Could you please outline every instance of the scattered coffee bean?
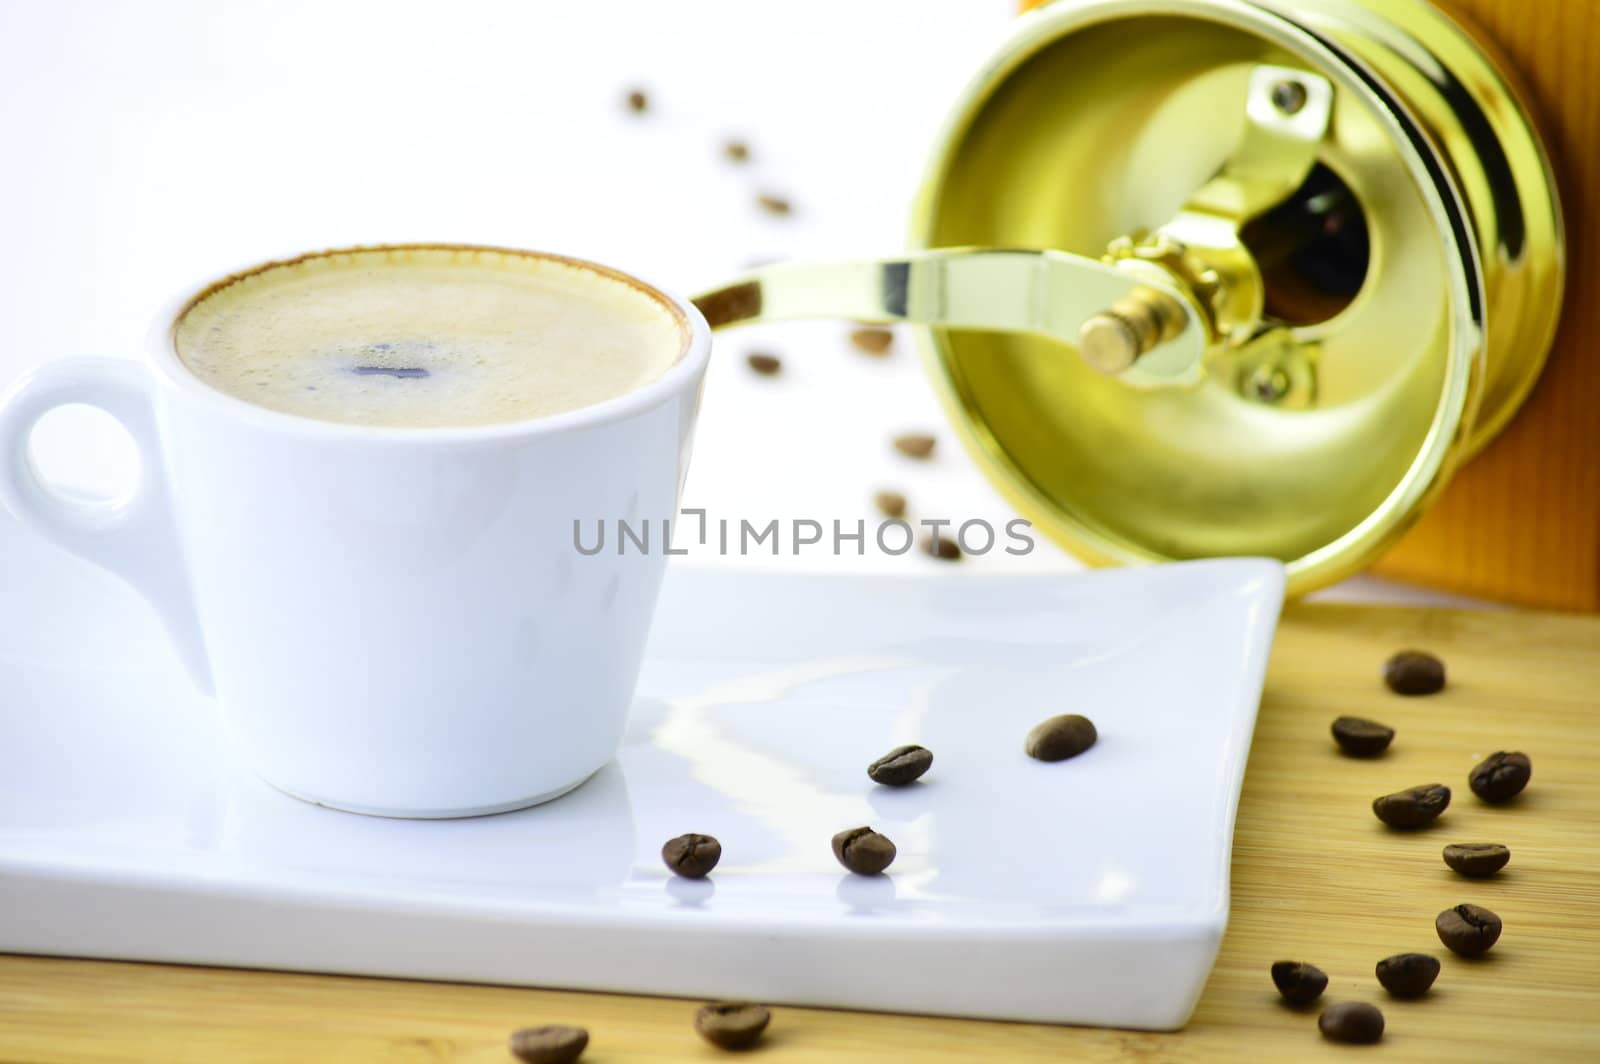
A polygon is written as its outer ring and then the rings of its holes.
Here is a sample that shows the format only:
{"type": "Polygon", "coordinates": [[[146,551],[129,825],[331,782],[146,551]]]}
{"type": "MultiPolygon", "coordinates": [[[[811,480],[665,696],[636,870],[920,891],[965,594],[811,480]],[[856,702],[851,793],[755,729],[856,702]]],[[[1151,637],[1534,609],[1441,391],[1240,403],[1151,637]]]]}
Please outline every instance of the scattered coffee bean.
{"type": "Polygon", "coordinates": [[[1426,652],[1415,650],[1403,650],[1390,657],[1384,667],[1384,680],[1391,690],[1399,694],[1411,696],[1434,694],[1445,687],[1445,665],[1440,659],[1426,652]]]}
{"type": "Polygon", "coordinates": [[[510,1036],[510,1052],[519,1060],[529,1064],[567,1064],[578,1059],[588,1044],[589,1034],[583,1027],[556,1025],[519,1029],[510,1036]]]}
{"type": "Polygon", "coordinates": [[[1439,914],[1436,920],[1436,930],[1444,945],[1459,955],[1466,957],[1478,956],[1488,951],[1500,937],[1503,927],[1501,919],[1490,910],[1471,904],[1460,904],[1439,914]]]}
{"type": "Polygon", "coordinates": [[[1025,741],[1025,751],[1029,756],[1042,761],[1053,762],[1069,759],[1082,753],[1094,745],[1097,740],[1097,731],[1093,723],[1085,717],[1075,714],[1066,714],[1050,718],[1035,726],[1028,734],[1025,741]]]}
{"type": "Polygon", "coordinates": [[[767,213],[777,216],[786,216],[792,214],[793,206],[789,200],[781,196],[770,194],[760,194],[757,199],[758,205],[767,213]]]}
{"type": "Polygon", "coordinates": [[[1434,783],[1410,788],[1374,799],[1372,806],[1374,812],[1380,820],[1392,827],[1404,829],[1420,828],[1432,822],[1448,807],[1451,796],[1450,789],[1445,785],[1434,783]]]}
{"type": "Polygon", "coordinates": [[[1469,785],[1474,794],[1487,803],[1496,804],[1508,801],[1523,790],[1531,778],[1531,761],[1525,753],[1500,751],[1492,754],[1473,769],[1469,775],[1469,785]]]}
{"type": "Polygon", "coordinates": [[[1394,736],[1394,729],[1368,719],[1346,716],[1341,716],[1334,721],[1331,727],[1332,734],[1343,752],[1353,757],[1375,757],[1386,750],[1394,736]]]}
{"type": "Polygon", "coordinates": [[[1443,848],[1443,859],[1450,868],[1459,874],[1471,878],[1485,878],[1493,875],[1508,863],[1511,853],[1506,846],[1498,844],[1449,844],[1443,848]]]}
{"type": "Polygon", "coordinates": [[[771,1015],[770,1010],[759,1004],[725,1002],[705,1005],[695,1015],[695,1030],[709,1043],[725,1049],[741,1049],[750,1046],[759,1038],[770,1023],[771,1015]]]}
{"type": "Polygon", "coordinates": [[[879,491],[874,497],[874,501],[879,511],[888,517],[897,519],[903,517],[907,511],[907,499],[903,494],[892,491],[879,491]]]}
{"type": "Polygon", "coordinates": [[[779,356],[764,352],[752,352],[747,355],[747,362],[751,370],[760,375],[771,376],[778,374],[782,369],[782,361],[779,356]]]}
{"type": "Polygon", "coordinates": [[[1434,983],[1441,969],[1440,961],[1431,955],[1419,953],[1402,953],[1380,960],[1376,966],[1376,976],[1381,985],[1393,996],[1399,998],[1414,998],[1423,996],[1434,983]]]}
{"type": "Polygon", "coordinates": [[[736,138],[730,138],[723,143],[722,151],[725,158],[731,162],[738,163],[747,162],[751,156],[751,151],[747,142],[736,138]]]}
{"type": "Polygon", "coordinates": [[[915,781],[927,772],[933,761],[932,752],[921,746],[912,744],[898,747],[871,763],[867,769],[868,776],[876,783],[894,787],[905,786],[915,781]]]}
{"type": "Polygon", "coordinates": [[[1328,977],[1322,970],[1308,963],[1285,960],[1274,963],[1271,968],[1271,977],[1283,1000],[1291,1006],[1302,1007],[1312,1002],[1322,994],[1328,983],[1328,977]]]}
{"type": "Polygon", "coordinates": [[[895,336],[891,330],[884,327],[864,326],[853,329],[849,335],[850,342],[861,353],[873,356],[883,356],[889,353],[895,336]]]}
{"type": "Polygon", "coordinates": [[[1319,1017],[1318,1027],[1324,1037],[1333,1041],[1356,1044],[1375,1043],[1381,1039],[1384,1028],[1384,1017],[1378,1008],[1366,1002],[1343,1002],[1328,1006],[1319,1017]]]}
{"type": "Polygon", "coordinates": [[[643,89],[633,89],[626,95],[626,104],[631,113],[640,114],[648,111],[650,104],[649,97],[643,89]]]}
{"type": "Polygon", "coordinates": [[[690,833],[673,838],[664,845],[661,852],[664,863],[675,874],[688,878],[703,878],[715,868],[721,857],[721,846],[717,839],[708,835],[690,833]]]}
{"type": "Polygon", "coordinates": [[[955,538],[944,535],[931,534],[924,538],[921,545],[924,552],[934,558],[946,561],[959,561],[963,556],[963,552],[955,538]]]}
{"type": "Polygon", "coordinates": [[[836,857],[850,872],[862,875],[875,875],[884,871],[895,860],[896,848],[888,838],[864,826],[837,833],[832,840],[833,851],[836,857]]]}
{"type": "Polygon", "coordinates": [[[896,436],[892,442],[895,449],[905,456],[920,459],[927,459],[932,455],[936,444],[936,438],[930,434],[913,433],[896,436]]]}

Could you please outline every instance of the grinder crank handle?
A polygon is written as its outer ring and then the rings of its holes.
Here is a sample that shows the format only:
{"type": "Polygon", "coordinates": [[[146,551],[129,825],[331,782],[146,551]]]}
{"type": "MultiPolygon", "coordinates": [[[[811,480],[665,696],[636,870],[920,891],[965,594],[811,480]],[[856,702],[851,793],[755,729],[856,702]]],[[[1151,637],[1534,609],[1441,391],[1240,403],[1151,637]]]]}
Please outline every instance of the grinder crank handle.
{"type": "Polygon", "coordinates": [[[1133,260],[1113,264],[1057,250],[948,248],[922,251],[882,260],[771,264],[693,300],[714,330],[754,322],[811,318],[834,318],[877,323],[906,322],[929,326],[1033,334],[1074,346],[1091,366],[1109,374],[1126,374],[1137,383],[1177,382],[1197,375],[1208,342],[1207,328],[1195,303],[1161,266],[1133,260]]]}

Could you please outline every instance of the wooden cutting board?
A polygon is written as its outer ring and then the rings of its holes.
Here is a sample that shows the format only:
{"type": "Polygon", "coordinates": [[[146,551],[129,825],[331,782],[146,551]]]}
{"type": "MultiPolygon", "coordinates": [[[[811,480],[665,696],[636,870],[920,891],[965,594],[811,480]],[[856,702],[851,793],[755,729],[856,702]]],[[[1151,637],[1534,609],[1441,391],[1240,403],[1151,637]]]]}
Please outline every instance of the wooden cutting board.
{"type": "MultiPolygon", "coordinates": [[[[1290,609],[1278,639],[1246,780],[1235,842],[1232,922],[1200,1007],[1185,1032],[1157,1034],[779,1008],[764,1048],[749,1058],[779,1064],[848,1061],[1305,1061],[1346,1059],[1351,1049],[1321,1042],[1314,1009],[1297,1013],[1278,1004],[1267,971],[1274,959],[1316,962],[1332,977],[1325,1001],[1361,999],[1378,1003],[1389,1020],[1384,1046],[1369,1050],[1386,1061],[1600,1061],[1600,627],[1600,618],[1310,605],[1290,609]],[[1468,962],[1445,952],[1432,929],[1437,912],[1464,900],[1487,906],[1504,918],[1505,935],[1486,959],[1468,962]],[[1435,827],[1408,835],[1386,830],[1369,812],[1374,795],[1435,780],[1452,786],[1454,802],[1435,827]],[[1448,660],[1452,684],[1442,695],[1408,700],[1389,694],[1377,680],[1382,660],[1401,645],[1430,648],[1448,660]],[[1495,809],[1476,801],[1464,782],[1478,758],[1497,749],[1522,749],[1534,759],[1533,783],[1515,803],[1495,809]],[[1376,960],[1402,950],[1435,953],[1445,964],[1432,994],[1416,1002],[1389,1001],[1372,974],[1376,960]],[[1369,763],[1340,756],[1327,726],[1340,713],[1375,717],[1399,730],[1389,754],[1369,763]],[[1510,866],[1490,882],[1462,880],[1444,868],[1439,851],[1449,841],[1501,841],[1513,850],[1510,866]]],[[[692,1002],[593,994],[26,957],[0,957],[0,1062],[199,1061],[506,1061],[505,1036],[516,1026],[553,1022],[586,1025],[594,1038],[584,1064],[710,1060],[722,1057],[692,1034],[692,1002]]]]}

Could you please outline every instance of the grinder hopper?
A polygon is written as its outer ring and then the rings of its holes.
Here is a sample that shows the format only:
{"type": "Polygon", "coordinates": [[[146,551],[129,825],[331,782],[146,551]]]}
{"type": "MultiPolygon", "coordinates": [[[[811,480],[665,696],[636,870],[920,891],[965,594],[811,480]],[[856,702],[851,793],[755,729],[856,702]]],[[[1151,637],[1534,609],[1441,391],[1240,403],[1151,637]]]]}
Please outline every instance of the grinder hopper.
{"type": "Polygon", "coordinates": [[[956,430],[985,472],[1040,531],[1091,562],[1117,563],[1247,554],[1283,559],[1292,593],[1327,584],[1369,563],[1419,515],[1458,464],[1504,427],[1536,380],[1555,329],[1564,279],[1562,228],[1554,181],[1537,134],[1502,65],[1423,0],[1057,0],[1026,15],[964,93],[938,138],[912,218],[909,253],[880,261],[770,265],[695,300],[714,327],[802,316],[913,323],[956,430]]]}

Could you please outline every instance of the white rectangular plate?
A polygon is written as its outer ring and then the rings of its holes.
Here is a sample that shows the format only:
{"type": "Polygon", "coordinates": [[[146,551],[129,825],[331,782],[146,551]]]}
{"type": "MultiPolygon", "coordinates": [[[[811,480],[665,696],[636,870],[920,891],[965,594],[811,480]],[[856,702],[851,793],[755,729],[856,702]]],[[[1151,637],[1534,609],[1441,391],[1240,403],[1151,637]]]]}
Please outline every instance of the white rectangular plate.
{"type": "Polygon", "coordinates": [[[1181,1027],[1201,992],[1225,927],[1233,820],[1283,584],[1276,562],[1231,560],[1068,576],[796,576],[677,570],[666,581],[630,731],[619,757],[578,791],[547,806],[476,820],[407,823],[329,811],[282,796],[238,765],[209,703],[188,691],[145,613],[126,608],[113,632],[103,615],[62,616],[94,576],[68,568],[52,593],[12,555],[0,573],[32,593],[8,596],[0,621],[0,950],[495,982],[1156,1029],[1181,1027]],[[1044,765],[1023,755],[1023,736],[1039,719],[1080,712],[1099,725],[1100,742],[1076,760],[1044,765]],[[830,852],[833,833],[865,823],[890,836],[900,854],[885,877],[847,875],[830,852]],[[658,857],[664,840],[689,831],[717,835],[725,855],[709,881],[671,878],[658,857]],[[928,745],[936,759],[924,781],[896,791],[871,784],[864,767],[895,744],[928,745]]]}

